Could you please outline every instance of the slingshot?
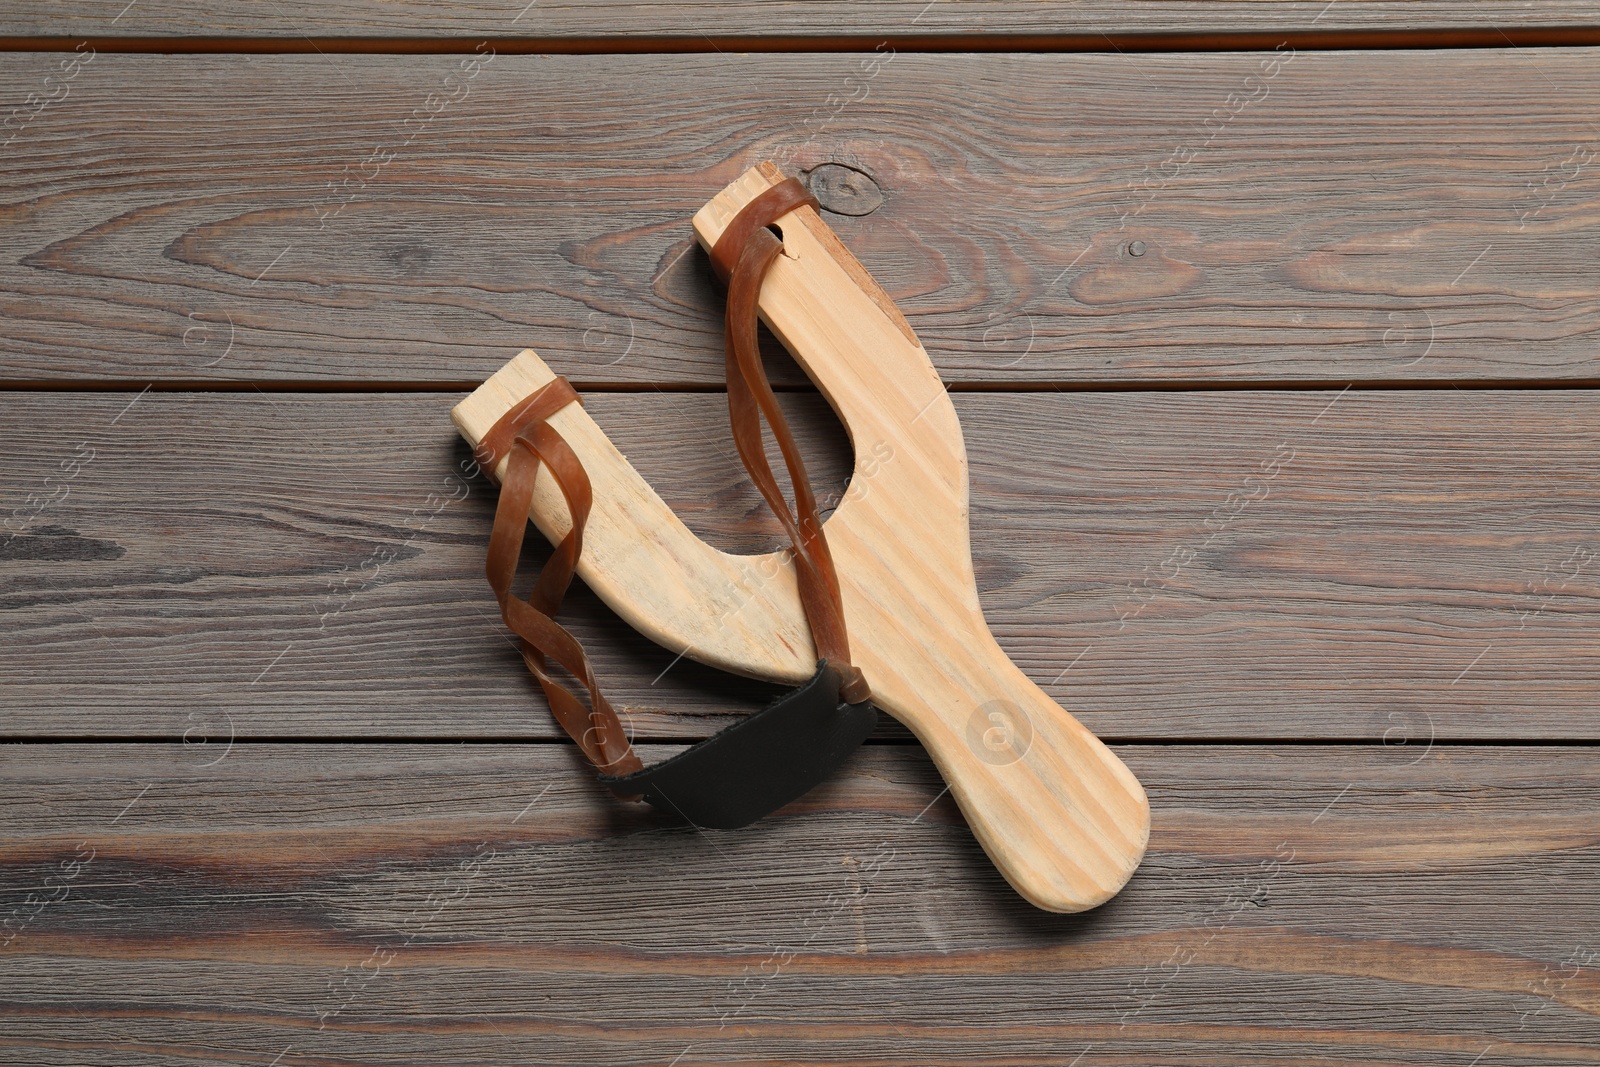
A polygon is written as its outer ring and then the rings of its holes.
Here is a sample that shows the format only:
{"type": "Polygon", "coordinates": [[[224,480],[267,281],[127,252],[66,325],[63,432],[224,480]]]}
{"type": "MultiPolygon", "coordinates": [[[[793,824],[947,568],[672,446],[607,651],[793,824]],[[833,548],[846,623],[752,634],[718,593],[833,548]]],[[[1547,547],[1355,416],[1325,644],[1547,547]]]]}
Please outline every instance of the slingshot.
{"type": "MultiPolygon", "coordinates": [[[[872,703],[907,725],[930,753],[980,843],[1016,890],[1039,908],[1065,913],[1089,909],[1111,897],[1130,877],[1148,842],[1149,812],[1143,788],[1119,759],[1016,667],[994,640],[982,616],[970,555],[966,453],[955,409],[926,353],[895,305],[810,206],[799,206],[777,219],[784,250],[759,284],[759,314],[828,399],[852,441],[856,461],[849,489],[824,526],[836,570],[854,663],[871,685],[872,703]]],[[[795,685],[813,677],[819,664],[793,560],[785,553],[741,557],[706,545],[672,512],[577,404],[566,404],[546,417],[586,470],[594,493],[576,571],[626,622],[669,650],[736,674],[795,685]]],[[[453,410],[461,434],[476,448],[504,415],[557,377],[532,351],[523,351],[453,410]]],[[[708,253],[743,207],[784,178],[766,162],[744,173],[696,214],[693,227],[708,253]]],[[[533,483],[530,518],[556,544],[572,527],[567,502],[551,478],[533,483]]]]}

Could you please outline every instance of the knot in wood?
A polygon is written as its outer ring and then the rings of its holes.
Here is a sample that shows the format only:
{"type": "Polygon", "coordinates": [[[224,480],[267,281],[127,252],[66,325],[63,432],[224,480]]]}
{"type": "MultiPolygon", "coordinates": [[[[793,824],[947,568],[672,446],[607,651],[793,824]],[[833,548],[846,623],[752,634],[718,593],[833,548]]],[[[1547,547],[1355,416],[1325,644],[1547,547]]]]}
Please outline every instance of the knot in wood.
{"type": "Polygon", "coordinates": [[[856,168],[841,163],[823,163],[809,170],[803,175],[805,183],[824,209],[834,213],[850,216],[865,216],[883,204],[883,194],[871,176],[856,168]]]}

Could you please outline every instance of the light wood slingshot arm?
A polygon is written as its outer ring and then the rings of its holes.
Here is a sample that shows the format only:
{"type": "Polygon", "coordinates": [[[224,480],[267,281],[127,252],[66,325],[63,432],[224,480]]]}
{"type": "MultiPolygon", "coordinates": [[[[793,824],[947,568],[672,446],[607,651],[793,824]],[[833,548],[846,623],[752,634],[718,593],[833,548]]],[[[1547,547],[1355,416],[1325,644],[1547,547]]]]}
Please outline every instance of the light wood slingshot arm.
{"type": "MultiPolygon", "coordinates": [[[[982,616],[969,550],[967,457],[954,407],[927,355],[894,305],[811,207],[801,207],[778,220],[786,251],[770,269],[759,298],[760,315],[832,404],[855,447],[855,470],[844,500],[824,525],[840,578],[853,659],[873,688],[873,703],[907,725],[930,752],[980,843],[1016,890],[1039,908],[1068,913],[1097,906],[1121,889],[1139,862],[1148,839],[1149,811],[1143,788],[1118,758],[1016,667],[994,640],[982,616]]],[[[622,618],[667,649],[742,675],[794,685],[809,677],[817,665],[792,566],[781,554],[736,557],[709,546],[692,533],[631,466],[582,408],[571,404],[549,419],[581,459],[595,490],[578,573],[622,618]]],[[[452,418],[473,446],[510,407],[555,376],[532,351],[524,351],[455,408],[452,418]]],[[[744,173],[694,216],[697,237],[708,250],[740,208],[783,176],[766,163],[744,173]]],[[[554,543],[570,524],[553,479],[539,478],[530,517],[554,543]]]]}

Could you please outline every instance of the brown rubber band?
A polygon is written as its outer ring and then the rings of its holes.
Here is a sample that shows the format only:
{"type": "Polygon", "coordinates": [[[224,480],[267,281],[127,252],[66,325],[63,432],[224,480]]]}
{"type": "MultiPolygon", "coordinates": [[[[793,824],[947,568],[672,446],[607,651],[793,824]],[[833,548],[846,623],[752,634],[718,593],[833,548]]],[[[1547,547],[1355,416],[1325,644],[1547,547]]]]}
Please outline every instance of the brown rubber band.
{"type": "Polygon", "coordinates": [[[757,196],[734,217],[712,250],[712,260],[719,270],[732,259],[726,315],[726,371],[730,420],[736,447],[749,475],[790,538],[801,599],[819,657],[832,665],[842,678],[841,694],[850,704],[868,700],[871,691],[860,671],[851,663],[841,595],[836,572],[805,465],[765,373],[758,346],[758,302],[762,282],[784,247],[766,226],[783,215],[803,205],[817,206],[817,202],[798,180],[790,177],[757,196]],[[795,491],[794,514],[784,498],[767,459],[761,427],[763,417],[772,430],[795,491]]]}
{"type": "Polygon", "coordinates": [[[554,716],[593,764],[607,774],[626,774],[642,769],[615,711],[600,692],[589,660],[576,639],[553,619],[571,582],[582,550],[583,531],[592,505],[592,486],[579,460],[561,435],[545,421],[556,411],[579,398],[566,379],[557,377],[506,413],[484,437],[475,453],[482,467],[492,472],[503,455],[508,460],[489,545],[486,572],[507,626],[520,638],[523,658],[544,691],[554,716]],[[528,599],[517,598],[511,590],[523,544],[536,478],[542,464],[548,470],[566,501],[572,526],[538,577],[528,599]],[[589,691],[589,707],[548,671],[548,660],[554,660],[589,691]]]}
{"type": "Polygon", "coordinates": [[[718,278],[725,283],[729,281],[740,257],[755,232],[764,228],[783,215],[802,206],[820,210],[819,201],[796,178],[788,178],[762,192],[745,205],[726,226],[710,253],[711,264],[718,278]]]}
{"type": "Polygon", "coordinates": [[[489,477],[494,477],[500,459],[508,454],[512,440],[523,429],[546,420],[558,410],[573,402],[582,403],[582,399],[564,378],[557,377],[516,404],[505,413],[484,436],[474,450],[474,458],[489,477]]]}

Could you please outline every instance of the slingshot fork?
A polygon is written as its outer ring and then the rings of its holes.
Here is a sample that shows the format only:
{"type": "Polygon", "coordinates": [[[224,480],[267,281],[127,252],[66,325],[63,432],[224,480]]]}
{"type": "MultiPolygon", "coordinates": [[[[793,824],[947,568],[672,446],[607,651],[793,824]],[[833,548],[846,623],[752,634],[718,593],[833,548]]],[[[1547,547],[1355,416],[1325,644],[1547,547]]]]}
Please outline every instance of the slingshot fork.
{"type": "MultiPolygon", "coordinates": [[[[967,456],[954,406],[923,348],[893,303],[811,207],[801,207],[779,218],[785,252],[767,274],[759,299],[761,317],[823,392],[852,440],[856,460],[851,483],[825,527],[836,563],[854,658],[873,688],[873,703],[907,725],[928,750],[982,846],[1016,891],[1041,909],[1073,913],[1102,903],[1126,884],[1148,840],[1149,810],[1142,786],[1120,760],[1011,662],[983,621],[969,549],[967,456]]],[[[638,474],[581,407],[571,404],[548,419],[581,459],[595,492],[578,573],[623,619],[671,651],[741,675],[794,685],[812,676],[817,661],[791,564],[782,553],[740,557],[716,550],[694,535],[638,474]]],[[[555,377],[536,354],[525,350],[453,409],[454,423],[473,447],[511,406],[555,377]]],[[[784,177],[771,163],[747,170],[693,218],[698,240],[708,251],[741,207],[784,177]]],[[[571,526],[552,478],[537,481],[530,516],[554,542],[571,526]]]]}

